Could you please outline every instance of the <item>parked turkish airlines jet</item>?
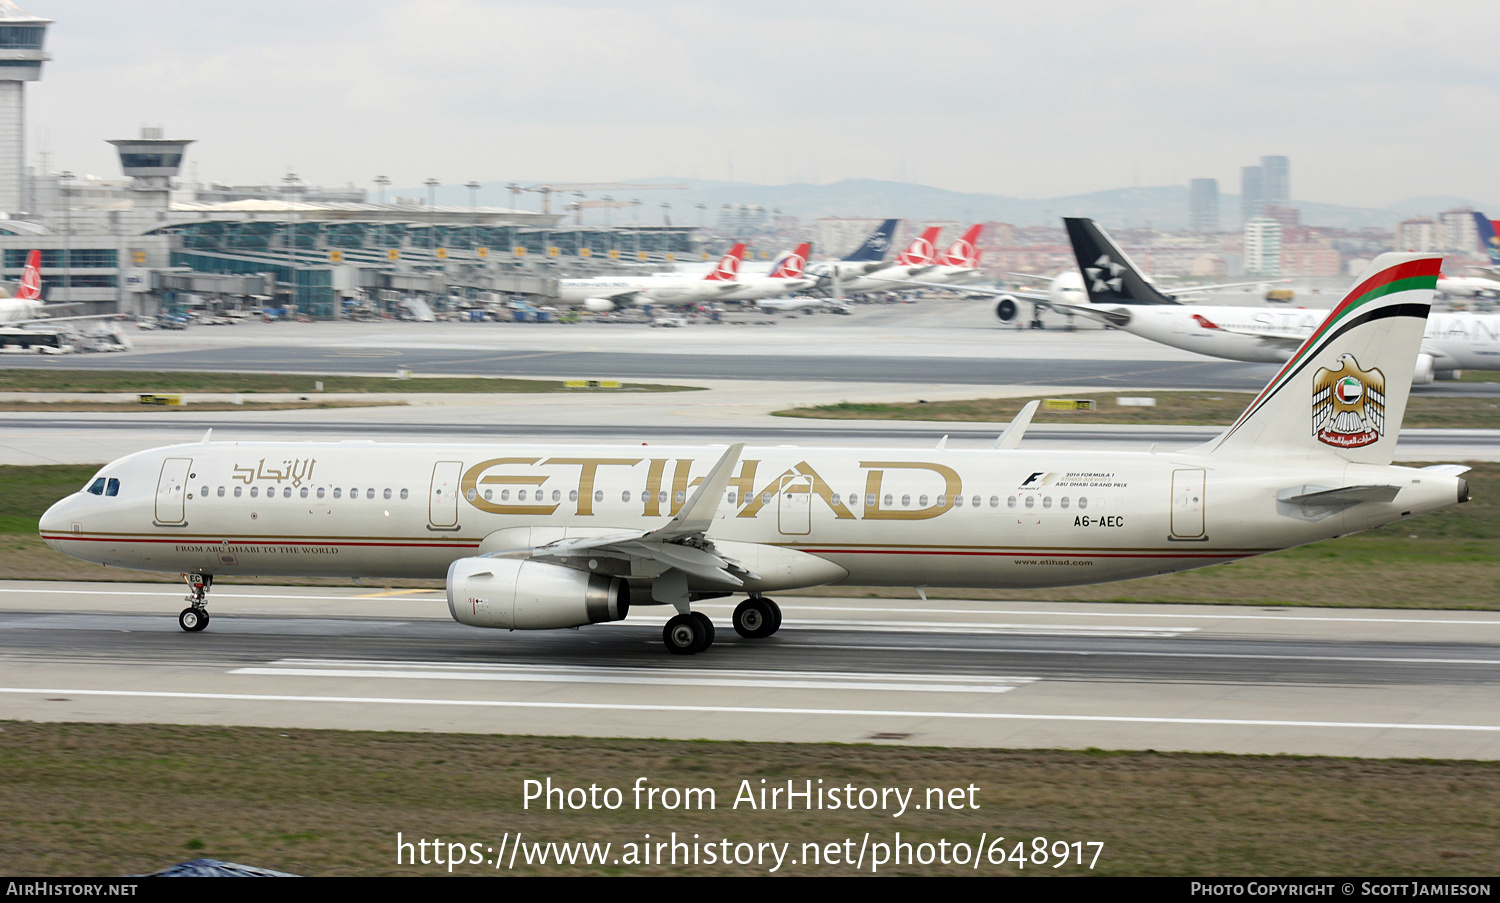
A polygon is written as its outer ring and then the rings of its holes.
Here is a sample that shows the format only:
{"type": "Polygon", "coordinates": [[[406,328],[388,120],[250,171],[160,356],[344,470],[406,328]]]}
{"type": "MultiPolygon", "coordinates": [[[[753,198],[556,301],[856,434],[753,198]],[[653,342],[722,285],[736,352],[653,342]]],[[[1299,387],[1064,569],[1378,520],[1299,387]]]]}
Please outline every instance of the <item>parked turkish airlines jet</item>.
{"type": "Polygon", "coordinates": [[[718,296],[717,300],[751,301],[775,297],[803,290],[813,285],[818,280],[805,274],[806,263],[811,252],[811,243],[805,242],[777,260],[769,272],[764,275],[740,275],[737,281],[738,288],[718,296]]]}
{"type": "Polygon", "coordinates": [[[583,279],[562,279],[558,281],[559,299],[565,303],[581,303],[586,309],[597,312],[608,312],[623,304],[642,306],[654,304],[678,305],[696,303],[722,297],[736,290],[739,271],[746,245],[738,242],[719,261],[713,270],[706,275],[666,274],[639,276],[612,276],[583,279]]]}
{"type": "Polygon", "coordinates": [[[972,283],[983,278],[983,272],[980,268],[979,236],[983,228],[982,224],[974,224],[944,252],[936,258],[936,266],[928,272],[921,274],[923,281],[940,284],[953,285],[972,283]]]}
{"type": "Polygon", "coordinates": [[[66,555],[111,566],[185,574],[191,592],[178,624],[191,632],[207,626],[206,596],[215,577],[229,575],[445,578],[451,615],[463,624],[504,629],[564,628],[622,619],[638,604],[675,608],[661,636],[668,651],[700,653],[714,641],[714,626],[693,602],[745,592],[731,622],[742,638],[768,637],[781,623],[772,592],[829,584],[1016,588],[1092,584],[1229,562],[1389,523],[1467,500],[1463,466],[1396,467],[1391,464],[1440,258],[1389,254],[1382,256],[1232,426],[1206,445],[1174,452],[1061,451],[1017,447],[1037,401],[1019,415],[994,450],[708,446],[591,446],[357,443],[204,442],[136,453],[105,466],[80,491],[54,504],[39,521],[42,539],[66,555]]]}
{"type": "Polygon", "coordinates": [[[29,252],[24,270],[16,293],[12,298],[0,299],[0,322],[9,323],[31,322],[41,319],[37,315],[43,312],[44,306],[41,291],[40,264],[41,255],[39,250],[34,249],[29,252]]]}
{"type": "Polygon", "coordinates": [[[854,277],[843,281],[842,288],[845,293],[852,294],[898,290],[906,283],[934,268],[936,261],[935,242],[942,226],[931,226],[915,237],[895,260],[870,271],[867,275],[854,277]]]}
{"type": "MultiPolygon", "coordinates": [[[[1274,307],[1188,305],[1175,303],[1149,284],[1107,234],[1089,219],[1067,219],[1069,231],[1090,303],[1066,308],[1138,336],[1167,345],[1215,357],[1252,362],[1279,362],[1287,360],[1327,315],[1327,310],[1274,307]]],[[[1451,378],[1464,369],[1500,370],[1500,314],[1439,313],[1430,315],[1414,369],[1417,384],[1451,378]]]]}

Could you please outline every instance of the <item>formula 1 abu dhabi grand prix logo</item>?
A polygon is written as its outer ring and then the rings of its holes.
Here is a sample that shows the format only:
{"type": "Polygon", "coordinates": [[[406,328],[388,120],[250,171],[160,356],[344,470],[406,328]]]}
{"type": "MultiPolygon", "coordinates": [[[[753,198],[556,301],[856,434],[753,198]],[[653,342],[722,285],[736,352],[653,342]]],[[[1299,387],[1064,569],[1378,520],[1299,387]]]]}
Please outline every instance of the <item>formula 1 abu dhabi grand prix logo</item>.
{"type": "Polygon", "coordinates": [[[1347,353],[1340,356],[1335,368],[1319,368],[1314,377],[1312,403],[1312,425],[1314,435],[1320,442],[1338,448],[1356,448],[1373,444],[1383,436],[1385,425],[1385,378],[1379,369],[1363,370],[1353,356],[1347,353]]]}

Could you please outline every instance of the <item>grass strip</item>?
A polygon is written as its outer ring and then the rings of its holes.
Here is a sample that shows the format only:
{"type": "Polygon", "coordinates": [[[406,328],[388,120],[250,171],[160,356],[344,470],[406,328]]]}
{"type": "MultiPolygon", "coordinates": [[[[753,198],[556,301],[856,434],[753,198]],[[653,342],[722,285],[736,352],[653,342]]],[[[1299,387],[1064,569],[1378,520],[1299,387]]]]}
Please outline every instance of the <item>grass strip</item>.
{"type": "MultiPolygon", "coordinates": [[[[1020,843],[1030,856],[1034,838],[1104,845],[1095,867],[1035,865],[886,865],[881,874],[1074,875],[1307,875],[1492,876],[1500,872],[1500,763],[1081,751],[1029,751],[899,746],[626,740],[221,727],[4,722],[0,738],[0,799],[8,815],[0,867],[9,874],[94,875],[141,873],[202,856],[310,875],[446,875],[445,865],[397,863],[396,836],[498,850],[504,834],[530,842],[611,843],[610,860],[629,855],[624,844],[679,841],[791,844],[781,875],[856,874],[842,859],[864,841],[934,845],[1000,837],[1007,855],[1020,843]],[[892,810],[733,807],[741,785],[786,787],[788,779],[798,788],[899,788],[923,807],[894,818],[892,810]],[[523,807],[523,781],[549,779],[556,786],[621,790],[619,809],[523,807]],[[632,787],[639,776],[652,788],[713,789],[713,809],[635,808],[632,787]],[[927,790],[959,791],[956,808],[937,808],[927,790]],[[839,864],[828,864],[829,844],[836,844],[839,864]]],[[[653,874],[766,875],[769,865],[672,864],[537,865],[494,868],[492,851],[484,864],[455,865],[451,874],[653,874]]]]}
{"type": "MultiPolygon", "coordinates": [[[[1040,408],[1033,419],[1037,423],[1074,423],[1227,426],[1243,412],[1253,398],[1254,393],[1216,391],[1144,392],[1077,393],[1057,397],[1093,400],[1094,410],[1062,411],[1040,408]],[[1117,397],[1154,397],[1157,405],[1150,407],[1117,405],[1117,397]]],[[[1006,422],[1033,398],[1027,397],[896,403],[855,403],[849,402],[776,411],[774,416],[845,420],[881,420],[959,422],[1006,422]]],[[[1478,397],[1464,398],[1412,396],[1409,400],[1402,427],[1427,428],[1500,429],[1500,399],[1478,397]]]]}
{"type": "Polygon", "coordinates": [[[647,391],[652,392],[694,391],[700,387],[644,383],[625,383],[618,389],[567,387],[564,381],[478,377],[437,377],[415,376],[407,380],[388,376],[352,376],[276,373],[238,373],[155,371],[58,370],[47,368],[4,368],[0,370],[0,392],[129,392],[166,394],[223,392],[232,393],[310,393],[316,391],[314,383],[321,382],[325,392],[356,393],[514,393],[647,391]]]}

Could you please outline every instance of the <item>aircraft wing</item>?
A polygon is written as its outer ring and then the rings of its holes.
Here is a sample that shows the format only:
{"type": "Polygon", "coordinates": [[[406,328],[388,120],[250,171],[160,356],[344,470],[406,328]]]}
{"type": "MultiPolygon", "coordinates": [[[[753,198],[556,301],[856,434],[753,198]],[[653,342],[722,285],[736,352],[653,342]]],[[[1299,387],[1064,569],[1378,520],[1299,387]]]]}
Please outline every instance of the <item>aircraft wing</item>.
{"type": "Polygon", "coordinates": [[[64,317],[53,317],[33,318],[3,321],[0,325],[17,326],[32,324],[41,324],[85,320],[114,319],[118,318],[118,314],[95,314],[91,315],[79,315],[64,317]]]}
{"type": "MultiPolygon", "coordinates": [[[[531,557],[568,565],[568,559],[583,554],[633,560],[649,560],[698,578],[735,587],[742,586],[745,579],[759,579],[756,575],[733,560],[717,553],[707,536],[743,448],[742,442],[729,447],[685,504],[666,525],[651,531],[634,531],[564,539],[530,549],[531,557]]],[[[492,553],[498,556],[514,553],[492,553]]]]}
{"type": "Polygon", "coordinates": [[[1180,289],[1175,289],[1165,292],[1173,297],[1198,292],[1239,287],[1280,284],[1291,283],[1291,279],[1261,280],[1251,282],[1244,282],[1187,286],[1180,289]]]}

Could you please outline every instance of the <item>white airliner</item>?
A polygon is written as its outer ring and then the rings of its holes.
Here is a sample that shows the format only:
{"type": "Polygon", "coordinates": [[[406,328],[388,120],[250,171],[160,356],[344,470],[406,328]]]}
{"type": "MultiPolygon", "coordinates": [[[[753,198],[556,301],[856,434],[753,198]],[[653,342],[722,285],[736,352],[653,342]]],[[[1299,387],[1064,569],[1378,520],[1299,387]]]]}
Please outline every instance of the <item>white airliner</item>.
{"type": "Polygon", "coordinates": [[[982,224],[974,224],[941,254],[933,257],[933,265],[912,276],[920,276],[923,284],[956,285],[971,283],[983,278],[983,272],[980,268],[980,254],[978,250],[979,235],[983,228],[982,224]]]}
{"type": "Polygon", "coordinates": [[[739,287],[718,296],[716,300],[733,301],[756,301],[803,290],[813,285],[818,280],[805,274],[805,269],[811,250],[810,242],[803,242],[790,252],[778,259],[766,275],[753,275],[741,274],[736,281],[739,287]]]}
{"type": "Polygon", "coordinates": [[[1438,279],[1437,290],[1438,295],[1445,298],[1475,298],[1479,297],[1492,298],[1500,297],[1500,280],[1479,276],[1459,276],[1451,277],[1443,275],[1438,279]]]}
{"type": "MultiPolygon", "coordinates": [[[[1082,286],[1089,299],[1087,304],[1050,303],[1054,308],[1084,315],[1145,339],[1210,356],[1240,361],[1277,363],[1288,359],[1328,314],[1322,309],[1181,304],[1153,287],[1112,239],[1090,219],[1067,219],[1067,223],[1083,277],[1082,286]]],[[[1415,383],[1424,384],[1453,377],[1465,369],[1500,370],[1500,314],[1440,313],[1430,315],[1415,366],[1415,383]]],[[[997,309],[997,315],[1006,320],[1005,310],[997,309]]]]}
{"type": "Polygon", "coordinates": [[[642,307],[654,304],[683,305],[722,298],[736,289],[738,274],[746,245],[738,242],[723,256],[713,270],[706,275],[686,274],[629,275],[576,279],[559,279],[558,284],[559,300],[565,303],[582,304],[586,309],[597,312],[608,312],[623,304],[631,304],[642,307]]]}
{"type": "MultiPolygon", "coordinates": [[[[1017,447],[1037,401],[1021,413],[993,450],[638,445],[594,446],[355,443],[203,442],[136,453],[107,465],[78,492],[52,505],[39,522],[43,540],[68,555],[117,567],[183,573],[191,590],[179,626],[193,632],[207,626],[206,593],[217,575],[446,578],[449,612],[462,624],[507,629],[563,628],[624,619],[634,605],[671,605],[676,611],[662,633],[669,652],[698,653],[713,643],[714,624],[691,606],[701,600],[745,593],[731,620],[741,637],[774,634],[782,618],[769,593],[829,584],[1022,588],[1100,583],[1227,562],[1362,530],[1466,501],[1464,466],[1398,467],[1391,463],[1440,258],[1384,254],[1232,426],[1205,446],[1173,452],[1060,451],[1017,447]]],[[[1362,598],[1381,591],[1377,582],[1348,589],[1362,598]]]]}
{"type": "Polygon", "coordinates": [[[0,323],[19,323],[39,321],[44,308],[41,292],[40,265],[40,251],[34,249],[29,252],[26,264],[16,293],[12,298],[0,299],[0,323]]]}
{"type": "Polygon", "coordinates": [[[898,290],[921,274],[933,269],[936,264],[936,250],[934,244],[942,226],[932,226],[912,240],[893,262],[880,264],[864,275],[853,276],[842,281],[841,288],[845,293],[884,292],[898,290]]]}

